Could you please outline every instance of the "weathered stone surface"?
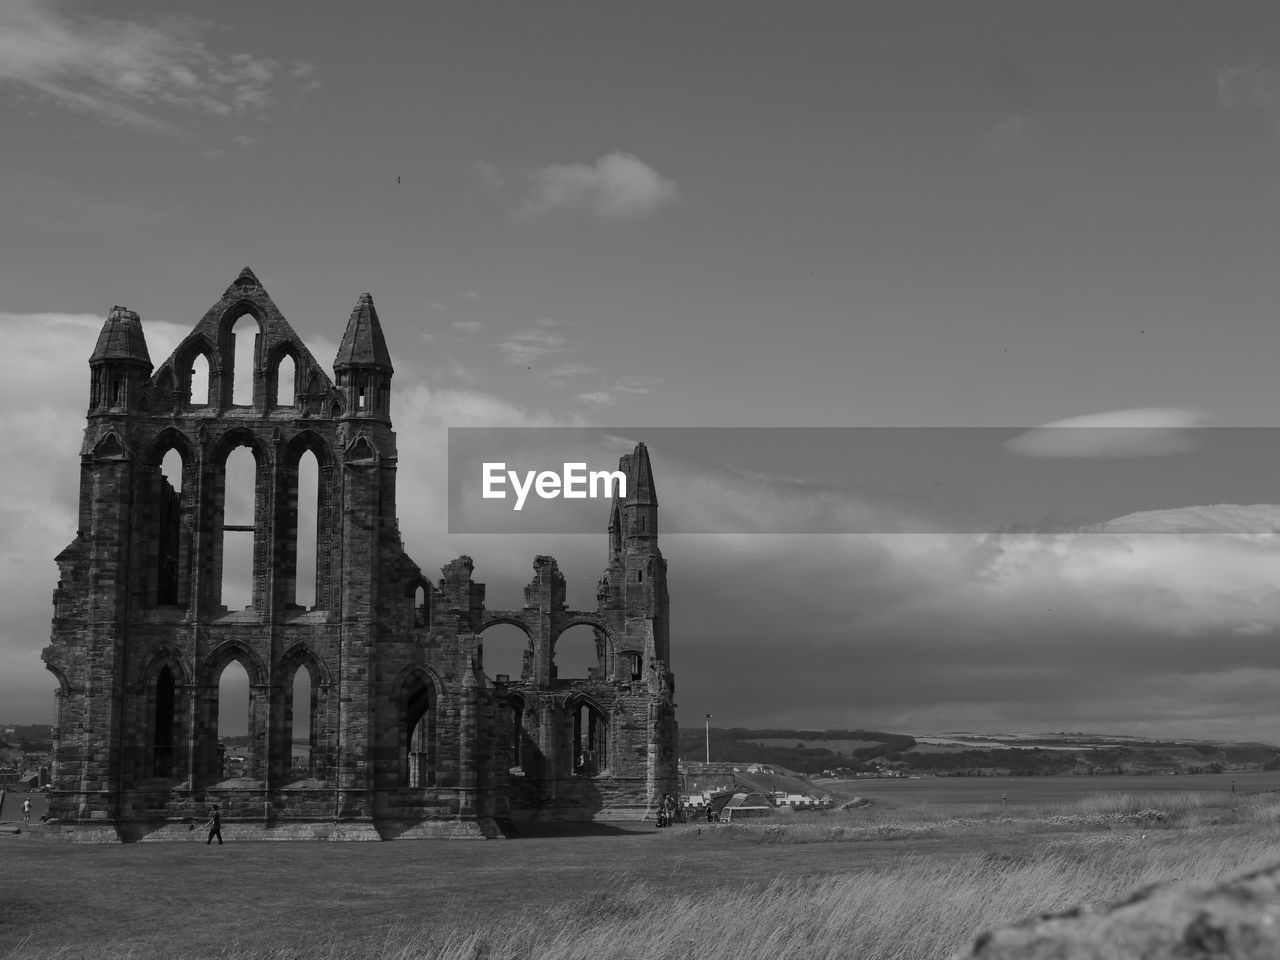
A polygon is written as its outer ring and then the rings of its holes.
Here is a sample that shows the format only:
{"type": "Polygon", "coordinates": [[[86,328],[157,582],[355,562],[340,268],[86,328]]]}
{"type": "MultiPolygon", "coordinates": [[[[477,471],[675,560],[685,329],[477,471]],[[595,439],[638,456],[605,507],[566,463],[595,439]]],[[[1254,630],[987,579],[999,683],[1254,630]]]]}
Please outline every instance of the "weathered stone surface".
{"type": "Polygon", "coordinates": [[[371,296],[362,294],[348,322],[331,379],[291,328],[252,271],[246,268],[154,374],[138,314],[114,307],[90,358],[90,403],[82,448],[78,531],[59,557],[51,642],[41,656],[58,680],[50,834],[81,840],[190,838],[212,802],[220,804],[224,837],[352,839],[500,835],[493,818],[586,819],[643,810],[677,785],[666,567],[657,542],[657,500],[644,444],[621,460],[630,481],[609,522],[610,558],[594,611],[567,610],[564,578],[552,557],[538,556],[522,610],[489,611],[469,557],[449,561],[434,584],[403,549],[396,512],[397,443],[391,420],[391,359],[371,296]],[[218,686],[223,669],[234,661],[244,666],[250,681],[249,744],[233,772],[218,751],[218,686]],[[298,604],[299,465],[310,454],[318,469],[314,605],[298,604]],[[500,682],[484,673],[482,631],[496,623],[513,623],[529,637],[524,675],[500,682]],[[598,663],[587,680],[559,680],[554,672],[554,645],[561,632],[579,624],[596,631],[598,663]],[[251,603],[229,610],[222,596],[227,534],[251,535],[251,603]],[[228,522],[227,459],[240,446],[253,454],[252,524],[228,522]],[[235,325],[246,316],[256,320],[251,397],[234,397],[235,325]],[[298,715],[310,717],[305,770],[294,765],[292,735],[298,715]],[[293,680],[301,669],[310,676],[311,703],[293,703],[293,680]],[[195,364],[208,368],[208,396],[192,396],[195,364]],[[182,462],[172,484],[160,467],[173,450],[182,462]],[[293,388],[282,389],[281,366],[292,364],[293,388]]]}
{"type": "Polygon", "coordinates": [[[1280,866],[1273,866],[1211,886],[1161,885],[1143,890],[1127,899],[1097,911],[1079,910],[1031,919],[978,937],[972,948],[957,955],[956,960],[1132,960],[1155,960],[1229,958],[1233,960],[1274,960],[1280,956],[1280,866]]]}

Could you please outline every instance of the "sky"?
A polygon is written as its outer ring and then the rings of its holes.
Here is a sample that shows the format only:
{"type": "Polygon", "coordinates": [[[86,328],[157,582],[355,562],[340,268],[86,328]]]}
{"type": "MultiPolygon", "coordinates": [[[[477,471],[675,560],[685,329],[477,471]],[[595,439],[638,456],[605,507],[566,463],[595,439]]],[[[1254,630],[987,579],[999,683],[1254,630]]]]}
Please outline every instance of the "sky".
{"type": "MultiPolygon", "coordinates": [[[[557,555],[575,607],[591,607],[606,552],[603,514],[598,536],[449,533],[446,464],[448,427],[603,427],[631,442],[650,428],[1009,428],[1010,451],[1051,465],[1118,457],[1103,444],[1045,450],[1043,426],[1063,422],[1154,431],[1172,442],[1130,446],[1127,456],[1169,465],[1204,429],[1275,426],[1280,348],[1280,9],[1269,3],[666,3],[557,3],[299,4],[0,1],[0,322],[5,350],[1,386],[0,721],[51,721],[55,683],[38,658],[49,637],[55,555],[72,539],[90,352],[105,314],[116,303],[138,311],[157,365],[248,264],[320,362],[329,364],[358,296],[372,293],[396,367],[391,406],[400,443],[399,514],[407,551],[425,571],[469,553],[493,607],[517,607],[535,554],[557,555]]],[[[681,724],[876,729],[918,733],[1068,730],[1280,741],[1280,552],[1268,496],[1242,502],[1160,490],[1099,520],[1107,532],[982,532],[768,533],[742,519],[806,511],[814,491],[788,471],[691,470],[651,448],[663,511],[728,515],[719,533],[668,535],[672,658],[681,724]]],[[[858,457],[845,457],[835,482],[850,504],[912,516],[913,501],[862,477],[858,457]]]]}

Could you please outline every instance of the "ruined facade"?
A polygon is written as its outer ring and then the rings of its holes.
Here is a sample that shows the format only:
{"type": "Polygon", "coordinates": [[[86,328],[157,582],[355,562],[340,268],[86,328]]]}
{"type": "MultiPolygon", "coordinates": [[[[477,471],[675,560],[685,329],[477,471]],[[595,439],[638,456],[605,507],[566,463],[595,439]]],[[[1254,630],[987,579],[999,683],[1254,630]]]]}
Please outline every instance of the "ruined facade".
{"type": "Polygon", "coordinates": [[[76,538],[60,555],[51,642],[41,656],[58,681],[51,815],[83,839],[188,837],[210,802],[219,802],[229,836],[348,838],[497,836],[503,820],[640,818],[678,783],[665,562],[657,543],[657,501],[650,462],[643,443],[621,461],[627,493],[614,501],[608,526],[609,558],[594,611],[567,610],[564,579],[552,557],[537,556],[521,610],[489,610],[468,556],[447,563],[434,584],[404,552],[396,514],[396,439],[391,420],[393,366],[372,300],[363,294],[350,316],[330,379],[290,326],[247,267],[172,354],[154,372],[138,315],[113,308],[90,358],[90,402],[83,448],[76,538]],[[249,674],[249,740],[242,759],[230,765],[217,740],[220,676],[235,661],[249,674]],[[492,677],[484,671],[482,632],[497,623],[515,624],[529,637],[521,677],[492,677]],[[594,629],[597,662],[586,679],[562,680],[555,675],[554,652],[560,633],[577,624],[594,629]],[[256,322],[251,396],[234,397],[235,325],[247,316],[256,322]],[[310,457],[316,480],[314,547],[299,540],[299,465],[310,457]],[[232,517],[228,459],[252,454],[248,517],[232,517]],[[224,581],[237,555],[252,573],[247,606],[231,610],[224,602],[224,581]],[[292,702],[299,670],[310,679],[310,703],[292,702]],[[309,716],[309,744],[295,745],[296,717],[309,716]]]}

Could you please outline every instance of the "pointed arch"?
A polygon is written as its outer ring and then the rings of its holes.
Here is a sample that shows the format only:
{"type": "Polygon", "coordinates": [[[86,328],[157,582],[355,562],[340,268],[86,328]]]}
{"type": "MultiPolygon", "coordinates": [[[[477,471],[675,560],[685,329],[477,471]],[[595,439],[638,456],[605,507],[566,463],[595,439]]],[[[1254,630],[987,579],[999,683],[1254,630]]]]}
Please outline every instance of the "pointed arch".
{"type": "Polygon", "coordinates": [[[187,435],[177,428],[170,426],[166,426],[157,433],[146,449],[145,458],[145,464],[152,466],[159,466],[165,455],[171,450],[177,450],[185,463],[196,461],[198,454],[197,449],[187,435]]]}
{"type": "Polygon", "coordinates": [[[249,447],[261,466],[270,462],[270,456],[267,446],[250,428],[236,425],[227,430],[218,438],[211,451],[210,463],[215,466],[224,466],[231,451],[241,446],[249,447]]]}
{"type": "Polygon", "coordinates": [[[328,687],[333,682],[332,677],[323,660],[318,656],[304,639],[290,646],[280,659],[279,670],[280,675],[290,675],[301,667],[306,668],[315,684],[328,687]]]}
{"type": "Polygon", "coordinates": [[[365,434],[361,433],[345,450],[345,459],[348,463],[372,461],[377,461],[378,457],[377,448],[365,434]]]}
{"type": "Polygon", "coordinates": [[[596,699],[583,693],[577,693],[567,698],[567,706],[572,719],[571,773],[575,776],[594,777],[608,770],[610,759],[610,716],[596,699]]]}
{"type": "Polygon", "coordinates": [[[254,311],[244,310],[224,330],[223,368],[221,372],[224,406],[247,407],[258,407],[260,403],[259,388],[262,378],[259,363],[262,342],[264,338],[264,325],[254,311]]]}
{"type": "Polygon", "coordinates": [[[410,604],[412,612],[410,622],[413,629],[429,629],[431,625],[431,618],[433,602],[433,587],[426,577],[419,573],[407,582],[405,595],[410,604]]]}
{"type": "Polygon", "coordinates": [[[266,569],[272,560],[269,545],[269,522],[264,522],[263,507],[268,501],[271,458],[265,443],[248,428],[237,426],[225,432],[214,445],[209,458],[210,469],[203,510],[214,536],[207,538],[209,549],[210,584],[216,591],[210,601],[220,606],[230,606],[228,600],[246,598],[248,607],[260,609],[263,602],[260,592],[266,569]],[[251,482],[240,468],[246,464],[229,462],[233,452],[247,446],[254,459],[251,482]],[[249,578],[247,587],[241,578],[233,580],[232,575],[249,578]]]}
{"type": "Polygon", "coordinates": [[[174,427],[165,427],[152,441],[146,453],[144,462],[149,474],[145,481],[145,501],[139,514],[146,527],[145,541],[150,552],[146,569],[147,599],[154,604],[184,607],[189,604],[195,509],[194,498],[198,474],[197,451],[185,435],[174,427]],[[166,462],[172,453],[178,458],[176,469],[166,462]]]}
{"type": "Polygon", "coordinates": [[[113,431],[103,436],[97,443],[93,449],[93,458],[100,460],[108,459],[117,460],[125,458],[125,448],[118,434],[113,431]]]}
{"type": "Polygon", "coordinates": [[[162,666],[169,666],[174,674],[176,682],[186,685],[191,683],[191,674],[178,647],[169,641],[164,641],[152,649],[142,661],[136,675],[136,683],[144,685],[151,680],[162,666]]]}
{"type": "Polygon", "coordinates": [[[202,408],[214,405],[214,373],[220,365],[220,354],[215,343],[202,334],[194,333],[187,338],[173,354],[173,367],[176,378],[176,389],[179,405],[186,408],[202,408]],[[197,363],[202,364],[197,371],[197,363]]]}
{"type": "Polygon", "coordinates": [[[241,296],[230,303],[223,311],[218,321],[217,328],[219,338],[225,340],[229,335],[232,329],[243,317],[248,316],[256,322],[260,330],[265,330],[268,324],[268,319],[265,312],[256,299],[246,296],[241,296]]]}
{"type": "Polygon", "coordinates": [[[204,658],[197,669],[197,690],[199,695],[197,727],[201,732],[197,748],[197,781],[204,785],[217,782],[232,768],[224,766],[219,740],[220,682],[224,670],[234,661],[243,668],[248,678],[247,745],[244,751],[245,760],[240,772],[245,778],[260,780],[264,757],[266,705],[263,701],[268,675],[266,666],[260,656],[247,644],[237,639],[229,639],[217,644],[204,658]]]}
{"type": "Polygon", "coordinates": [[[328,775],[327,722],[331,677],[324,663],[304,640],[289,648],[282,657],[276,672],[281,722],[274,753],[280,775],[287,781],[300,778],[326,780],[328,775]],[[305,690],[300,700],[300,672],[305,673],[305,690]]]}
{"type": "Polygon", "coordinates": [[[183,731],[189,728],[191,704],[190,671],[179,648],[171,642],[163,641],[152,649],[139,665],[135,683],[136,699],[131,700],[130,709],[133,713],[132,727],[138,731],[137,775],[146,778],[183,779],[187,776],[189,753],[180,746],[184,742],[183,731]]]}
{"type": "Polygon", "coordinates": [[[198,673],[199,682],[206,685],[211,683],[215,684],[222,670],[233,661],[238,661],[245,667],[251,686],[265,685],[268,681],[268,672],[265,663],[249,645],[238,639],[228,639],[219,643],[206,655],[199,668],[198,673]]]}
{"type": "Polygon", "coordinates": [[[328,442],[318,432],[308,429],[300,432],[285,444],[278,472],[275,537],[277,589],[287,608],[328,609],[332,603],[333,559],[329,546],[333,542],[340,519],[334,515],[334,453],[328,442]]]}
{"type": "Polygon", "coordinates": [[[285,409],[297,407],[297,398],[302,392],[299,388],[301,383],[304,369],[299,347],[291,341],[285,340],[272,347],[265,360],[267,399],[267,408],[285,409]],[[290,375],[286,382],[281,375],[286,359],[290,366],[290,375]]]}
{"type": "Polygon", "coordinates": [[[433,671],[423,666],[407,668],[402,675],[400,687],[400,780],[402,787],[423,788],[436,786],[439,760],[438,725],[439,702],[441,687],[433,671]]]}
{"type": "MultiPolygon", "coordinates": [[[[525,768],[533,762],[536,745],[534,740],[527,729],[527,725],[531,718],[530,703],[520,692],[513,692],[506,700],[510,718],[510,735],[509,739],[510,759],[510,769],[514,771],[527,772],[525,768]]],[[[532,718],[536,723],[536,715],[532,718]]]]}

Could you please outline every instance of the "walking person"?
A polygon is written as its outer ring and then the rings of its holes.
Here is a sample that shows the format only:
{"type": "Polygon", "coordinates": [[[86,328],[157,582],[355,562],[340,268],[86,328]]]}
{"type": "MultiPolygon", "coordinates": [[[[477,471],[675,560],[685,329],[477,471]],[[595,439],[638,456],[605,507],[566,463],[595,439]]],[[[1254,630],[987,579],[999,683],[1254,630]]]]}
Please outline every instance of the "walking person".
{"type": "Polygon", "coordinates": [[[30,798],[25,798],[22,806],[23,818],[23,822],[24,826],[29,827],[31,814],[32,804],[30,798]]]}
{"type": "Polygon", "coordinates": [[[220,829],[220,812],[217,803],[211,805],[210,812],[210,818],[208,822],[209,832],[207,841],[207,845],[212,843],[213,838],[216,836],[220,845],[222,845],[223,841],[220,829]]]}

